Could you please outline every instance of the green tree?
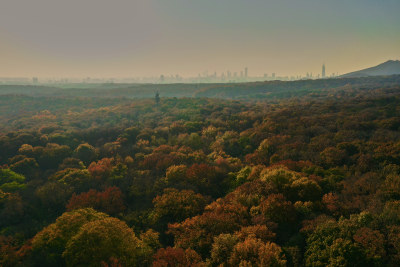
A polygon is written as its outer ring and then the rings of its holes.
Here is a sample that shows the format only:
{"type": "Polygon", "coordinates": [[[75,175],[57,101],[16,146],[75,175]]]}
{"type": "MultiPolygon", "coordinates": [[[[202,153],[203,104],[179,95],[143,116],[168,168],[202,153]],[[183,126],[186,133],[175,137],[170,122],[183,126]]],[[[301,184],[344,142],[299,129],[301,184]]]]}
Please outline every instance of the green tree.
{"type": "Polygon", "coordinates": [[[5,192],[16,192],[20,190],[25,188],[25,178],[22,174],[18,174],[9,169],[0,169],[0,190],[4,191],[5,192]]]}
{"type": "Polygon", "coordinates": [[[78,158],[83,161],[86,165],[86,166],[97,158],[97,152],[95,148],[87,143],[83,143],[85,144],[81,144],[74,150],[74,154],[76,158],[78,158]]]}
{"type": "Polygon", "coordinates": [[[65,259],[67,266],[100,266],[101,262],[106,262],[113,258],[118,260],[118,262],[125,266],[141,266],[141,260],[145,253],[151,252],[135,235],[132,229],[123,222],[118,219],[108,217],[86,223],[79,229],[78,233],[68,240],[65,250],[62,255],[65,259]]]}
{"type": "Polygon", "coordinates": [[[153,214],[153,218],[156,222],[160,222],[164,225],[167,225],[167,223],[180,222],[187,218],[194,216],[202,212],[208,200],[200,194],[196,194],[191,190],[180,190],[169,188],[165,189],[163,194],[153,199],[154,209],[153,214]]]}
{"type": "Polygon", "coordinates": [[[65,263],[62,258],[62,254],[66,247],[68,241],[79,232],[80,228],[85,224],[91,221],[99,220],[104,218],[108,218],[108,214],[101,213],[89,208],[85,209],[81,209],[63,213],[56,221],[55,223],[51,224],[35,235],[35,236],[32,240],[32,249],[33,261],[42,263],[42,266],[63,266],[65,263]]]}
{"type": "Polygon", "coordinates": [[[235,246],[239,241],[239,239],[236,235],[228,234],[221,234],[215,237],[214,236],[214,241],[212,245],[211,254],[211,262],[214,266],[218,266],[227,262],[235,246]]]}

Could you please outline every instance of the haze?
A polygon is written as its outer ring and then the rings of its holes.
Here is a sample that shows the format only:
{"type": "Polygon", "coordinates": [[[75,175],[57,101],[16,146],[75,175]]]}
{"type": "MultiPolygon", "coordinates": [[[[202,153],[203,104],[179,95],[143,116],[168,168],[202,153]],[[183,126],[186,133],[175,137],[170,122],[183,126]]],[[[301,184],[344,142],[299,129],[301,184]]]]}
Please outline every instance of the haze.
{"type": "Polygon", "coordinates": [[[205,71],[214,72],[239,71],[248,66],[250,76],[274,72],[280,75],[300,75],[308,72],[319,73],[324,62],[327,67],[327,73],[344,73],[375,65],[390,59],[400,59],[400,0],[375,1],[371,0],[341,0],[331,1],[309,0],[302,1],[286,0],[267,1],[257,0],[246,1],[242,0],[203,0],[199,1],[179,0],[159,1],[153,0],[134,1],[124,0],[71,0],[67,1],[47,0],[2,0],[0,6],[0,77],[35,77],[130,77],[178,74],[185,76],[194,76],[205,71]]]}

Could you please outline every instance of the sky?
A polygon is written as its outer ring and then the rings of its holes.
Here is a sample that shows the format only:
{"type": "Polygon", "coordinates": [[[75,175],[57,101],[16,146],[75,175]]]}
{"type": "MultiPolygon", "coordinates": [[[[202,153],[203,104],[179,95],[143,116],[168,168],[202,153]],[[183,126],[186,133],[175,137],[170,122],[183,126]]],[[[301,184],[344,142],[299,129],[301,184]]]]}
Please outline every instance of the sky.
{"type": "Polygon", "coordinates": [[[239,72],[248,66],[249,77],[274,73],[284,76],[303,75],[307,72],[320,73],[322,64],[326,64],[327,73],[344,73],[376,65],[390,59],[400,59],[400,0],[184,0],[0,0],[0,77],[88,77],[111,78],[170,75],[195,76],[206,71],[210,73],[239,72]]]}

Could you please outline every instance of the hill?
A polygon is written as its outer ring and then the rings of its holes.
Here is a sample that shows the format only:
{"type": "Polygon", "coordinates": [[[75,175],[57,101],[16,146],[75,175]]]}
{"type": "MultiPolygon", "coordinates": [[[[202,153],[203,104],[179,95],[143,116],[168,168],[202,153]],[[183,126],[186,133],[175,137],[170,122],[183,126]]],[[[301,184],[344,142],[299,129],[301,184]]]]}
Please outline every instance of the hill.
{"type": "Polygon", "coordinates": [[[346,78],[365,77],[370,76],[389,75],[400,74],[400,61],[398,60],[389,60],[385,62],[376,66],[357,71],[345,74],[340,77],[346,78]]]}

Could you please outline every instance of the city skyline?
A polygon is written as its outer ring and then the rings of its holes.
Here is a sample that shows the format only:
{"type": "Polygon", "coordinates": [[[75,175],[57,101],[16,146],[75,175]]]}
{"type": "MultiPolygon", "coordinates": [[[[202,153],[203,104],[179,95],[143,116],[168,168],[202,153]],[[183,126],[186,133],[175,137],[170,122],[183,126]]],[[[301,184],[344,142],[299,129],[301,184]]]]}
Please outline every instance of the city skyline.
{"type": "Polygon", "coordinates": [[[269,74],[265,73],[262,75],[249,75],[248,67],[244,67],[243,70],[231,72],[230,70],[221,73],[213,72],[210,75],[208,71],[201,72],[196,76],[183,76],[179,74],[175,74],[143,77],[121,77],[117,78],[113,77],[81,77],[77,78],[69,77],[47,77],[43,78],[33,77],[0,77],[0,83],[20,83],[24,84],[69,83],[73,82],[94,83],[102,83],[113,82],[122,83],[127,82],[176,83],[182,83],[205,82],[228,83],[246,82],[267,81],[275,80],[290,81],[306,79],[318,79],[333,78],[338,76],[338,73],[333,73],[330,75],[326,75],[325,70],[325,64],[323,64],[321,73],[314,74],[311,72],[307,72],[303,75],[289,76],[279,76],[274,72],[269,74]]]}
{"type": "Polygon", "coordinates": [[[370,0],[328,1],[307,0],[303,1],[257,1],[222,0],[217,2],[209,0],[195,1],[172,0],[167,2],[158,0],[136,1],[119,0],[115,1],[95,0],[61,2],[48,0],[26,1],[4,0],[0,12],[0,77],[6,77],[75,78],[96,77],[100,78],[149,77],[167,76],[178,74],[183,77],[194,77],[207,70],[211,73],[239,74],[247,67],[249,76],[262,76],[266,73],[289,77],[321,72],[321,64],[327,64],[327,77],[334,73],[345,73],[376,65],[391,59],[400,59],[400,19],[397,12],[400,8],[400,2],[393,0],[378,2],[370,0]]]}

